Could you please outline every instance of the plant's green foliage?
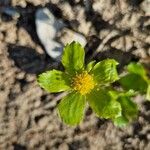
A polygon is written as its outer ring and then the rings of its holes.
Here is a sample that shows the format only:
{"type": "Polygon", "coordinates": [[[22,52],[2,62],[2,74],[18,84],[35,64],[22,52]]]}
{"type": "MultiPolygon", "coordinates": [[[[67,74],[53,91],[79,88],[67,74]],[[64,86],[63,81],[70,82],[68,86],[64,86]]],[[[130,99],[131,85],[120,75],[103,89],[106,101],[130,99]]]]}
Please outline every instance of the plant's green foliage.
{"type": "Polygon", "coordinates": [[[47,91],[50,92],[60,92],[65,91],[70,89],[69,85],[70,85],[69,81],[70,83],[69,79],[66,74],[60,71],[56,70],[51,70],[53,71],[48,71],[39,75],[38,81],[39,85],[47,91]]]}
{"type": "Polygon", "coordinates": [[[93,68],[91,72],[94,76],[95,79],[98,83],[103,84],[111,83],[119,79],[116,67],[118,64],[119,63],[112,59],[107,59],[105,60],[104,60],[96,64],[93,68]]]}
{"type": "Polygon", "coordinates": [[[119,91],[113,90],[109,90],[109,94],[115,99],[119,99],[117,98],[123,96],[132,97],[136,95],[136,92],[133,91],[135,90],[131,90],[124,92],[126,91],[119,91]]]}
{"type": "Polygon", "coordinates": [[[76,42],[72,42],[71,44],[68,44],[65,46],[62,58],[62,63],[65,68],[67,72],[72,73],[74,73],[84,68],[84,60],[85,54],[84,49],[80,44],[76,42]]]}
{"type": "Polygon", "coordinates": [[[127,70],[131,73],[137,74],[141,76],[145,76],[146,74],[146,72],[143,66],[139,63],[131,62],[133,63],[131,63],[127,66],[127,70]]]}
{"type": "Polygon", "coordinates": [[[136,92],[134,90],[130,89],[129,91],[124,91],[122,92],[118,91],[120,92],[117,91],[119,94],[118,98],[120,96],[124,96],[131,97],[136,96],[136,92]]]}
{"type": "Polygon", "coordinates": [[[121,96],[116,100],[121,104],[123,118],[124,116],[128,121],[132,121],[137,118],[138,111],[138,107],[137,107],[136,103],[133,102],[129,96],[124,95],[123,97],[123,95],[121,96]]]}
{"type": "Polygon", "coordinates": [[[121,78],[119,82],[120,82],[120,83],[123,87],[124,88],[127,90],[132,89],[143,94],[145,94],[148,89],[147,89],[149,84],[149,80],[146,74],[146,71],[143,66],[139,63],[131,62],[133,63],[130,63],[127,67],[127,69],[129,73],[121,78]]]}
{"type": "Polygon", "coordinates": [[[123,127],[127,125],[129,122],[125,117],[121,116],[117,118],[116,118],[113,120],[115,125],[119,127],[123,127]]]}
{"type": "Polygon", "coordinates": [[[146,99],[150,101],[150,84],[149,84],[147,89],[146,98],[146,99]]]}
{"type": "Polygon", "coordinates": [[[131,97],[135,95],[135,91],[134,93],[131,89],[130,91],[126,92],[113,91],[109,92],[111,95],[113,97],[120,103],[122,111],[122,116],[119,117],[114,119],[114,121],[113,119],[115,125],[121,127],[125,126],[126,125],[130,122],[136,119],[137,117],[138,112],[138,108],[136,104],[131,100],[131,97]]]}
{"type": "Polygon", "coordinates": [[[142,65],[138,63],[130,63],[127,67],[128,73],[124,76],[119,79],[116,67],[117,67],[118,63],[113,59],[108,59],[98,62],[96,65],[94,61],[88,63],[87,67],[84,67],[84,49],[78,42],[73,42],[65,46],[64,51],[62,58],[62,64],[64,65],[65,71],[63,72],[56,70],[49,71],[40,75],[39,74],[38,82],[40,86],[49,92],[58,92],[67,91],[70,93],[65,97],[64,97],[58,105],[59,114],[61,119],[67,124],[72,125],[78,125],[83,118],[85,107],[87,102],[96,114],[100,117],[107,119],[111,119],[116,126],[122,127],[129,123],[137,118],[138,108],[136,104],[132,101],[131,97],[135,96],[137,92],[141,92],[142,94],[146,94],[146,98],[150,101],[150,82],[142,65]],[[120,84],[123,88],[116,90],[110,84],[116,81],[118,79],[120,84]]]}
{"type": "Polygon", "coordinates": [[[147,89],[148,84],[147,83],[145,80],[146,79],[143,79],[140,75],[136,74],[135,74],[130,73],[122,77],[119,81],[121,85],[122,85],[124,89],[128,90],[132,89],[136,91],[138,91],[142,93],[145,93],[147,89]]]}
{"type": "Polygon", "coordinates": [[[109,119],[113,119],[118,117],[121,116],[121,107],[119,103],[114,99],[110,95],[108,92],[109,91],[104,90],[100,89],[102,90],[95,90],[97,89],[93,90],[87,97],[87,101],[88,99],[89,104],[96,114],[100,117],[108,119],[109,117],[109,119]]]}
{"type": "Polygon", "coordinates": [[[96,62],[95,60],[93,61],[92,61],[89,63],[88,63],[86,68],[87,72],[90,72],[94,66],[96,62]]]}
{"type": "Polygon", "coordinates": [[[83,96],[77,93],[70,93],[59,103],[58,108],[61,119],[67,124],[71,125],[75,125],[79,124],[82,119],[83,119],[85,106],[86,102],[85,100],[85,96],[83,96]]]}

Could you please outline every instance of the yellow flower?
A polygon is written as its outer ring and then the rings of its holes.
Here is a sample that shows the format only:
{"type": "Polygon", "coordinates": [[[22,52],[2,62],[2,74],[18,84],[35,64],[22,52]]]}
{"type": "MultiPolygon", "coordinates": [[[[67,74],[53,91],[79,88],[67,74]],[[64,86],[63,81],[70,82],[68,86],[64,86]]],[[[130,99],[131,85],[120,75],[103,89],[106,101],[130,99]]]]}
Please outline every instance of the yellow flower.
{"type": "Polygon", "coordinates": [[[73,76],[72,84],[72,88],[77,91],[82,95],[84,95],[88,93],[90,93],[90,92],[94,87],[95,85],[92,75],[88,74],[88,72],[86,71],[81,72],[83,73],[77,74],[74,78],[73,76]]]}

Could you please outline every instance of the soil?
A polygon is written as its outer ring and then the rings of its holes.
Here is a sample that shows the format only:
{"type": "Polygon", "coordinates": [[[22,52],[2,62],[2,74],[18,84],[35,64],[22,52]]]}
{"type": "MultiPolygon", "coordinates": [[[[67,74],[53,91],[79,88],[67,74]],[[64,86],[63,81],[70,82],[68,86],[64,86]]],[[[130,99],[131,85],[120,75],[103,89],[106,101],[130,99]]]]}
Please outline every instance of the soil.
{"type": "Polygon", "coordinates": [[[138,95],[135,100],[139,105],[140,110],[138,120],[124,128],[116,128],[111,121],[97,118],[91,110],[87,109],[84,120],[78,127],[70,127],[63,124],[58,117],[56,106],[64,94],[52,94],[44,92],[38,85],[36,79],[37,75],[42,72],[53,68],[58,69],[62,69],[61,65],[50,58],[46,53],[36,34],[35,23],[35,13],[38,8],[43,7],[49,8],[57,18],[61,19],[67,24],[70,29],[82,34],[86,37],[87,41],[86,50],[86,62],[90,59],[95,59],[98,61],[107,58],[113,58],[120,62],[119,71],[121,72],[123,67],[131,61],[139,61],[144,64],[150,75],[150,17],[146,14],[141,6],[144,0],[90,0],[86,8],[83,0],[70,0],[66,1],[58,0],[14,0],[2,3],[0,0],[0,8],[10,6],[14,8],[20,13],[20,17],[16,19],[3,13],[0,14],[0,150],[150,150],[150,102],[146,101],[143,96],[138,95]]]}

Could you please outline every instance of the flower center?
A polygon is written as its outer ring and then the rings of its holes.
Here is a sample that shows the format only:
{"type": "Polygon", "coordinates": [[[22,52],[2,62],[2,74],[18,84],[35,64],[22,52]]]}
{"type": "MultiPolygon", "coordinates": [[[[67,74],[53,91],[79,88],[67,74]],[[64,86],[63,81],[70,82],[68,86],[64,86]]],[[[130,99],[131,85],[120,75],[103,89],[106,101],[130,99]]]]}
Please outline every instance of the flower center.
{"type": "Polygon", "coordinates": [[[94,83],[93,77],[86,72],[88,71],[85,71],[80,74],[77,74],[74,78],[73,76],[72,85],[73,89],[77,91],[81,94],[84,95],[88,93],[93,89],[95,84],[94,83]]]}

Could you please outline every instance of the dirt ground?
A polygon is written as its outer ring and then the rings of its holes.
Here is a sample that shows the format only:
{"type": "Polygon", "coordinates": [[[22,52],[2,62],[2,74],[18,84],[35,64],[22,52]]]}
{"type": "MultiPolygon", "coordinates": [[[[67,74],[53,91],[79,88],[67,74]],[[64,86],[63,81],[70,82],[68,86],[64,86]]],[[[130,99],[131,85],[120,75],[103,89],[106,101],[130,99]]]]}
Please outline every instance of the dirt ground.
{"type": "MultiPolygon", "coordinates": [[[[113,58],[120,62],[119,71],[122,71],[123,66],[132,61],[139,61],[143,63],[150,74],[150,16],[144,11],[143,4],[144,0],[91,0],[88,4],[82,0],[13,0],[5,6],[13,6],[20,14],[19,18],[15,19],[3,13],[0,14],[0,150],[150,150],[150,102],[146,101],[143,96],[137,96],[134,100],[138,102],[140,110],[138,120],[124,128],[117,128],[110,121],[97,118],[90,109],[87,110],[84,121],[78,127],[70,127],[63,124],[58,117],[56,106],[63,94],[52,94],[44,92],[38,85],[36,79],[37,75],[45,70],[62,68],[60,64],[51,59],[46,53],[36,34],[35,21],[35,13],[38,8],[43,7],[49,8],[57,18],[61,19],[67,24],[69,28],[84,35],[87,39],[86,52],[86,59],[92,59],[101,60],[105,58],[113,58]],[[95,55],[96,50],[100,51],[95,55]]],[[[5,5],[0,2],[0,9],[5,5]]]]}

